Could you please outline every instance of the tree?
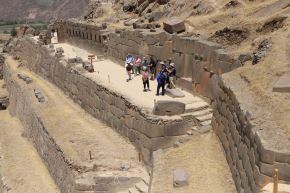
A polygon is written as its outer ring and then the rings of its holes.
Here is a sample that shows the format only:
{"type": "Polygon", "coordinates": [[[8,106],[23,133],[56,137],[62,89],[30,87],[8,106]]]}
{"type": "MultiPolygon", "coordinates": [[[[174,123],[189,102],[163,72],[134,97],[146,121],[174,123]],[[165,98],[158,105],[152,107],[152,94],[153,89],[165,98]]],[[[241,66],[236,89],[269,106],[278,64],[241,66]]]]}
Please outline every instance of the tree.
{"type": "Polygon", "coordinates": [[[18,34],[17,33],[15,26],[14,25],[10,33],[11,36],[14,37],[18,34]]]}

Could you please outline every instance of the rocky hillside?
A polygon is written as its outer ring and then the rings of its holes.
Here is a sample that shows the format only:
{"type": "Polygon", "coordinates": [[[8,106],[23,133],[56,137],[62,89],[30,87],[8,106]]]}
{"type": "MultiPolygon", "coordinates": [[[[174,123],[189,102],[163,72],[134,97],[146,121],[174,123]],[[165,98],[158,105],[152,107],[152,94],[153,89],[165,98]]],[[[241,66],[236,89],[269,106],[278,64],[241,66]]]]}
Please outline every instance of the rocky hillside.
{"type": "Polygon", "coordinates": [[[19,20],[46,21],[58,19],[66,19],[75,17],[79,17],[85,9],[87,5],[89,0],[0,0],[0,20],[19,21],[19,20]]]}

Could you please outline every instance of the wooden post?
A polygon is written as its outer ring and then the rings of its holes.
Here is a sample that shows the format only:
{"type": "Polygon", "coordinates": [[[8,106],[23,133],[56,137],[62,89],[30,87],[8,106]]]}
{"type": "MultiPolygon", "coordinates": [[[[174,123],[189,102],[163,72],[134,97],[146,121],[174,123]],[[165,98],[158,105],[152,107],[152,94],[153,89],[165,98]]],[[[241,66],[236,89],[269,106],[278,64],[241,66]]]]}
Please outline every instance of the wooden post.
{"type": "Polygon", "coordinates": [[[142,160],[142,156],[141,153],[138,153],[139,162],[143,161],[142,160]]]}
{"type": "Polygon", "coordinates": [[[90,150],[89,153],[89,159],[92,160],[92,155],[90,150]]]}
{"type": "Polygon", "coordinates": [[[93,64],[93,59],[95,59],[95,55],[88,55],[88,59],[90,60],[91,64],[92,66],[93,64]]]}
{"type": "Polygon", "coordinates": [[[277,169],[274,170],[273,181],[273,193],[278,193],[278,188],[279,178],[278,174],[279,170],[277,169]]]}

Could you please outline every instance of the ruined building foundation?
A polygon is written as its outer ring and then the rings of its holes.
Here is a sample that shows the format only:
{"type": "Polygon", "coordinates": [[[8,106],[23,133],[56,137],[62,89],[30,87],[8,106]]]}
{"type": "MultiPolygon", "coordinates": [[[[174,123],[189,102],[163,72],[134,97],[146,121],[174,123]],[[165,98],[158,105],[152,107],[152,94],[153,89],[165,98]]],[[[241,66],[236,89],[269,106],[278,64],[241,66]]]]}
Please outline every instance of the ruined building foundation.
{"type": "MultiPolygon", "coordinates": [[[[76,163],[78,156],[69,159],[65,153],[71,151],[60,141],[54,141],[55,136],[51,137],[56,130],[49,122],[44,121],[46,113],[39,108],[41,104],[35,103],[35,86],[29,86],[17,77],[17,68],[10,66],[9,61],[4,65],[3,72],[4,78],[9,92],[10,108],[11,113],[19,118],[31,137],[39,153],[45,162],[50,173],[62,192],[72,193],[97,190],[109,192],[119,188],[128,188],[133,185],[141,183],[147,188],[146,192],[150,191],[151,184],[154,177],[153,152],[159,149],[171,147],[179,139],[185,136],[192,127],[198,127],[211,124],[222,145],[235,185],[237,192],[258,193],[261,187],[271,180],[272,173],[274,168],[279,168],[281,180],[290,182],[290,154],[289,142],[282,134],[278,132],[279,140],[269,142],[270,134],[259,129],[259,125],[252,123],[246,107],[237,92],[231,85],[233,80],[227,78],[227,73],[241,66],[240,62],[232,59],[220,45],[204,40],[171,35],[162,32],[146,33],[148,32],[123,30],[119,31],[111,31],[105,30],[101,27],[69,22],[61,22],[54,25],[58,33],[58,42],[65,42],[96,52],[116,61],[123,60],[128,53],[143,55],[152,55],[161,60],[171,58],[176,65],[179,78],[178,85],[187,91],[197,93],[211,101],[213,112],[212,121],[203,121],[198,119],[192,111],[172,117],[157,116],[139,107],[127,98],[112,90],[102,83],[94,81],[87,73],[83,73],[77,65],[73,65],[68,59],[61,59],[55,56],[48,46],[37,44],[34,39],[26,37],[19,39],[11,49],[10,54],[20,59],[21,65],[26,67],[37,75],[49,81],[61,90],[88,113],[92,116],[102,121],[108,127],[112,128],[131,142],[138,150],[146,167],[139,162],[134,162],[132,171],[111,171],[121,176],[122,187],[113,187],[114,178],[108,174],[100,174],[94,165],[82,160],[76,163]]],[[[138,154],[132,150],[132,156],[138,160],[138,154]]],[[[43,96],[45,98],[53,100],[53,96],[43,96]]],[[[128,146],[121,140],[122,148],[128,146]]],[[[77,129],[73,132],[78,133],[77,129]]]]}

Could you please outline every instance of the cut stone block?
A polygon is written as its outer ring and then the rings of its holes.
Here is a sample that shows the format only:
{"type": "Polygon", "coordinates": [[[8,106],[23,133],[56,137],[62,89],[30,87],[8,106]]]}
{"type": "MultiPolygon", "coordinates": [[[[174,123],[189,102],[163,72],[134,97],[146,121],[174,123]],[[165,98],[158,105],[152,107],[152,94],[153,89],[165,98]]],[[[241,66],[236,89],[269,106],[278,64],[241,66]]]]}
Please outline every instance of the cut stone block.
{"type": "Polygon", "coordinates": [[[287,75],[284,75],[281,77],[279,79],[273,87],[273,92],[285,92],[290,93],[290,76],[289,74],[285,74],[287,75]]]}
{"type": "Polygon", "coordinates": [[[176,187],[180,187],[187,186],[188,184],[188,177],[186,171],[183,169],[176,169],[175,171],[174,169],[173,176],[173,186],[176,187]]]}
{"type": "Polygon", "coordinates": [[[185,97],[185,94],[181,91],[178,89],[166,89],[166,94],[171,97],[174,98],[180,98],[185,97]]]}
{"type": "Polygon", "coordinates": [[[24,74],[18,74],[18,78],[21,79],[27,83],[25,84],[29,84],[33,82],[33,80],[31,78],[24,74]]]}
{"type": "Polygon", "coordinates": [[[158,101],[156,102],[153,110],[153,114],[157,115],[161,115],[166,116],[164,115],[170,116],[174,115],[183,114],[185,111],[185,104],[181,102],[175,101],[165,100],[161,100],[163,101],[158,101]]]}
{"type": "Polygon", "coordinates": [[[211,128],[212,129],[211,125],[204,125],[206,126],[202,126],[198,127],[197,131],[201,134],[207,133],[210,132],[211,128]]]}
{"type": "Polygon", "coordinates": [[[140,182],[135,185],[135,188],[141,193],[147,193],[148,191],[148,186],[142,181],[140,182]]]}
{"type": "Polygon", "coordinates": [[[185,26],[184,21],[183,21],[179,19],[172,19],[167,21],[166,20],[163,24],[164,26],[164,30],[169,33],[177,33],[184,32],[186,30],[185,26]]]}
{"type": "Polygon", "coordinates": [[[37,98],[40,103],[44,103],[45,102],[45,98],[40,90],[34,89],[35,97],[37,98]]]}

